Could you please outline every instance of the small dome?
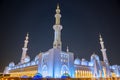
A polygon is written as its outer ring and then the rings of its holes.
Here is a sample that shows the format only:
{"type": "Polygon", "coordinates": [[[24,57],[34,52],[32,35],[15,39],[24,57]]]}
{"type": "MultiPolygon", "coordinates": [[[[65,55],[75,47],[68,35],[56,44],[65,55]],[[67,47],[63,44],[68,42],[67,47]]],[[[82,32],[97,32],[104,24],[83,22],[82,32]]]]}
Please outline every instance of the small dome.
{"type": "Polygon", "coordinates": [[[92,57],[98,57],[98,54],[97,56],[94,52],[91,56],[92,57]]]}
{"type": "Polygon", "coordinates": [[[82,60],[82,61],[86,61],[83,57],[82,60]]]}
{"type": "Polygon", "coordinates": [[[83,58],[82,57],[81,65],[83,65],[87,66],[88,65],[88,61],[87,61],[83,58]]]}
{"type": "Polygon", "coordinates": [[[35,61],[36,61],[41,57],[42,53],[40,53],[35,57],[35,61]]]}
{"type": "Polygon", "coordinates": [[[8,74],[10,69],[10,68],[6,66],[4,70],[3,74],[8,74]]]}
{"type": "Polygon", "coordinates": [[[15,63],[14,62],[10,62],[9,65],[9,67],[14,67],[15,65],[15,63]]]}
{"type": "Polygon", "coordinates": [[[30,61],[30,57],[27,55],[25,59],[25,63],[29,62],[30,61]]]}
{"type": "Polygon", "coordinates": [[[74,60],[74,64],[79,65],[80,65],[80,60],[81,59],[77,58],[74,60]]]}
{"type": "Polygon", "coordinates": [[[35,61],[31,61],[31,65],[35,65],[35,61]]]}
{"type": "Polygon", "coordinates": [[[92,62],[95,58],[95,60],[99,60],[99,56],[94,53],[91,55],[91,60],[92,62]]]}
{"type": "Polygon", "coordinates": [[[35,62],[36,61],[39,59],[39,55],[38,54],[35,58],[35,62]]]}
{"type": "Polygon", "coordinates": [[[93,66],[93,62],[89,62],[88,65],[89,66],[93,66]]]}

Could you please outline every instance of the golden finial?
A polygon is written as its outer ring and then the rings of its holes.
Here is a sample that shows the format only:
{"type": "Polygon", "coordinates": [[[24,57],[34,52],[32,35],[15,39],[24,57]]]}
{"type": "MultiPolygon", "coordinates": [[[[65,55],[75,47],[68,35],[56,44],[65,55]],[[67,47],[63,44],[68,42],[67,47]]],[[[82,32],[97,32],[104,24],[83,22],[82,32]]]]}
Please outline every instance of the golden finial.
{"type": "Polygon", "coordinates": [[[58,3],[57,6],[55,17],[56,19],[55,23],[56,25],[60,25],[60,20],[61,16],[60,12],[59,5],[58,3]]]}
{"type": "Polygon", "coordinates": [[[60,13],[59,4],[57,4],[57,6],[56,13],[59,14],[60,13]]]}

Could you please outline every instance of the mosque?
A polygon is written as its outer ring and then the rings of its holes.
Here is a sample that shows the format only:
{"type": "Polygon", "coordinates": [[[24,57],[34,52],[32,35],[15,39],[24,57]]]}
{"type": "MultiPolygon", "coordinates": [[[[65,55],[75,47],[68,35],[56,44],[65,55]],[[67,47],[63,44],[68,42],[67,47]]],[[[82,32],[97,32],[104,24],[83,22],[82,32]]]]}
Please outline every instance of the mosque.
{"type": "Polygon", "coordinates": [[[57,7],[55,17],[55,23],[53,26],[54,31],[54,35],[53,48],[52,48],[45,52],[40,52],[35,58],[31,60],[27,53],[28,47],[29,38],[29,34],[26,35],[24,43],[24,47],[22,49],[22,54],[20,62],[16,64],[14,62],[10,62],[8,66],[5,67],[4,74],[10,74],[11,77],[20,77],[25,76],[25,75],[29,77],[33,77],[36,73],[38,73],[43,77],[60,78],[63,76],[68,76],[72,78],[98,78],[102,77],[103,78],[116,77],[120,77],[120,66],[118,65],[112,65],[112,67],[109,63],[106,52],[106,49],[104,45],[103,39],[101,35],[99,37],[101,47],[101,51],[103,58],[103,60],[100,60],[98,55],[94,53],[91,55],[90,60],[90,61],[85,60],[87,59],[80,59],[78,58],[74,59],[74,53],[69,51],[68,46],[66,51],[62,51],[61,31],[63,28],[63,27],[60,22],[61,17],[59,5],[57,5],[57,7]]]}

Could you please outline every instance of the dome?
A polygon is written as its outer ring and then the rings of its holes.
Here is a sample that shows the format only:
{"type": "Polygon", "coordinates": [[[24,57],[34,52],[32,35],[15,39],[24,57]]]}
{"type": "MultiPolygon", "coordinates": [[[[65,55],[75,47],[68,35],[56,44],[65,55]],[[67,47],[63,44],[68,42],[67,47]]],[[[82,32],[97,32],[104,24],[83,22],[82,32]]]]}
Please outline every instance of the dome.
{"type": "Polygon", "coordinates": [[[82,61],[86,61],[86,59],[82,58],[82,61]]]}
{"type": "Polygon", "coordinates": [[[10,68],[6,66],[4,70],[3,74],[8,74],[10,69],[10,68]]]}
{"type": "Polygon", "coordinates": [[[87,66],[88,65],[88,61],[87,61],[83,58],[82,57],[81,65],[83,65],[87,66]]]}
{"type": "Polygon", "coordinates": [[[39,53],[35,58],[35,61],[37,61],[40,57],[42,54],[43,53],[39,53]]]}
{"type": "Polygon", "coordinates": [[[38,54],[35,58],[35,62],[36,61],[39,59],[39,55],[38,54]]]}
{"type": "Polygon", "coordinates": [[[77,58],[74,60],[74,64],[79,65],[80,65],[80,60],[81,59],[77,58]]]}
{"type": "Polygon", "coordinates": [[[93,62],[89,62],[88,65],[89,66],[93,66],[93,62]]]}
{"type": "Polygon", "coordinates": [[[99,60],[99,56],[94,53],[91,55],[91,61],[95,60],[93,59],[99,60]]]}
{"type": "Polygon", "coordinates": [[[98,57],[98,54],[97,56],[94,52],[91,56],[92,57],[98,57]]]}
{"type": "Polygon", "coordinates": [[[30,57],[27,55],[25,59],[25,63],[29,62],[30,61],[30,57]]]}
{"type": "Polygon", "coordinates": [[[14,67],[15,65],[15,63],[14,62],[10,62],[9,65],[9,67],[14,67]]]}
{"type": "Polygon", "coordinates": [[[31,61],[31,65],[35,65],[35,61],[31,61]]]}

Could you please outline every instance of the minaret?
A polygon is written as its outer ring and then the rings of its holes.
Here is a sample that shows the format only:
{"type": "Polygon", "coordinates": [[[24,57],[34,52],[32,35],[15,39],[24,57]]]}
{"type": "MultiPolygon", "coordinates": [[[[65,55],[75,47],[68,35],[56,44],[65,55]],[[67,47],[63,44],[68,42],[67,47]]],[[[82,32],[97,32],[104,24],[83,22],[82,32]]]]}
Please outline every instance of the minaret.
{"type": "Polygon", "coordinates": [[[66,52],[69,52],[69,47],[67,46],[66,52]]]}
{"type": "Polygon", "coordinates": [[[111,77],[110,68],[109,69],[109,64],[107,56],[106,51],[104,44],[103,39],[101,35],[99,35],[100,39],[101,51],[103,56],[103,60],[106,65],[105,68],[106,66],[106,77],[111,77]]]}
{"type": "Polygon", "coordinates": [[[26,58],[27,50],[28,50],[27,46],[29,41],[28,42],[29,37],[27,36],[29,36],[28,32],[24,42],[24,47],[21,49],[23,50],[21,60],[21,64],[24,63],[24,59],[26,58]]]}
{"type": "Polygon", "coordinates": [[[101,50],[103,57],[103,61],[108,64],[108,58],[107,60],[106,50],[104,44],[103,39],[101,35],[99,35],[100,39],[101,50]]]}
{"type": "Polygon", "coordinates": [[[55,32],[54,33],[54,37],[53,48],[57,48],[61,49],[62,48],[61,35],[62,25],[60,23],[61,14],[60,13],[59,5],[57,5],[57,7],[55,17],[55,26],[54,24],[53,28],[55,32]]]}

